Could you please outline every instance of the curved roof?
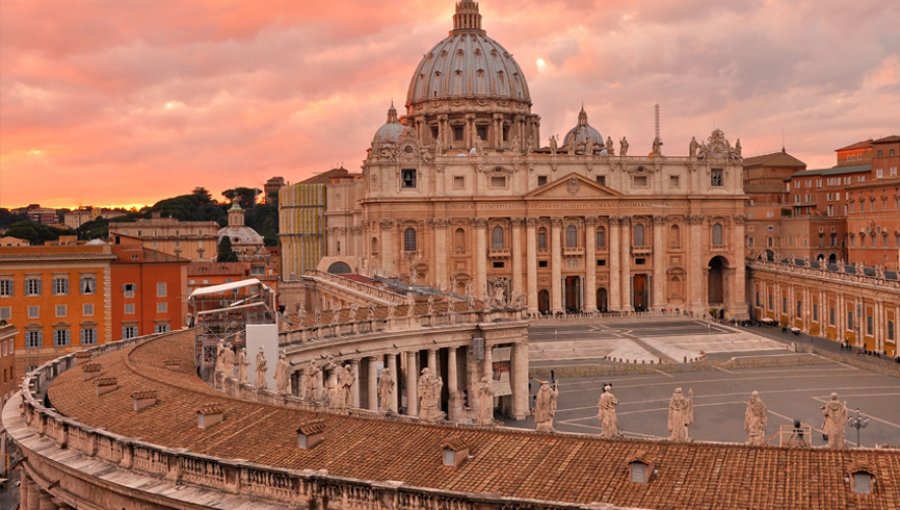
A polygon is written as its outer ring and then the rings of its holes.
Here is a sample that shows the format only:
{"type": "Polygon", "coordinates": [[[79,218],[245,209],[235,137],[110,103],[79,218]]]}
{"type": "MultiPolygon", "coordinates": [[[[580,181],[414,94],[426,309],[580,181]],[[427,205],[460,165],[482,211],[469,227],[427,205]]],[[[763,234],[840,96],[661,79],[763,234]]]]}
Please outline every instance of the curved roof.
{"type": "Polygon", "coordinates": [[[399,121],[397,111],[392,103],[388,111],[386,123],[377,130],[373,139],[372,146],[377,147],[386,143],[397,143],[401,137],[405,128],[399,121]]]}
{"type": "Polygon", "coordinates": [[[470,1],[460,1],[454,16],[454,28],[447,37],[426,53],[411,79],[407,99],[407,105],[429,100],[455,98],[500,98],[532,104],[524,74],[512,55],[496,41],[487,36],[481,26],[477,3],[470,1]]]}
{"type": "Polygon", "coordinates": [[[605,142],[601,133],[593,127],[589,125],[586,112],[583,107],[579,114],[578,124],[567,133],[564,139],[564,146],[569,147],[585,143],[586,139],[591,139],[594,146],[604,146],[605,142]]]}

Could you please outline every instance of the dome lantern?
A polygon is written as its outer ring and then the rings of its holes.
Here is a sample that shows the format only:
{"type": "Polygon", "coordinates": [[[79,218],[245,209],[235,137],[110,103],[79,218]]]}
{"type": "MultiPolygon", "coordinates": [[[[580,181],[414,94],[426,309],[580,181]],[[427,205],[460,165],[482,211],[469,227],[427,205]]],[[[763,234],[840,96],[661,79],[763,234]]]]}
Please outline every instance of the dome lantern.
{"type": "Polygon", "coordinates": [[[463,0],[456,3],[456,11],[453,17],[454,28],[451,34],[459,31],[470,30],[481,30],[481,15],[479,11],[478,3],[472,0],[463,0]]]}

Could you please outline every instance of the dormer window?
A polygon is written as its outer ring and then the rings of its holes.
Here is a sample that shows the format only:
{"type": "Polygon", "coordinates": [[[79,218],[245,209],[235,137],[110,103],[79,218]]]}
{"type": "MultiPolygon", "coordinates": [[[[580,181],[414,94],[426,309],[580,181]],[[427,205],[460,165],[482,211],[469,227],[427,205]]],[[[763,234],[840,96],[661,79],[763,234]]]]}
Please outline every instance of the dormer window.
{"type": "Polygon", "coordinates": [[[874,476],[866,471],[860,470],[852,473],[851,476],[851,488],[853,493],[858,494],[872,494],[874,487],[874,476]]]}
{"type": "Polygon", "coordinates": [[[650,466],[642,461],[637,460],[629,463],[631,481],[637,483],[647,483],[649,479],[650,466]]]}

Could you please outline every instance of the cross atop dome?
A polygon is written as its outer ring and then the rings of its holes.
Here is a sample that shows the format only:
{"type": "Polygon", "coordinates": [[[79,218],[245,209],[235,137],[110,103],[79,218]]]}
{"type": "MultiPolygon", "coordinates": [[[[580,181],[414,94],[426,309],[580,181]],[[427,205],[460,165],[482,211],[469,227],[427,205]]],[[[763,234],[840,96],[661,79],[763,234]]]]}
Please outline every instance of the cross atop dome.
{"type": "Polygon", "coordinates": [[[454,27],[453,32],[467,30],[482,30],[481,25],[481,16],[477,2],[473,0],[462,0],[456,3],[456,11],[453,17],[454,27]]]}

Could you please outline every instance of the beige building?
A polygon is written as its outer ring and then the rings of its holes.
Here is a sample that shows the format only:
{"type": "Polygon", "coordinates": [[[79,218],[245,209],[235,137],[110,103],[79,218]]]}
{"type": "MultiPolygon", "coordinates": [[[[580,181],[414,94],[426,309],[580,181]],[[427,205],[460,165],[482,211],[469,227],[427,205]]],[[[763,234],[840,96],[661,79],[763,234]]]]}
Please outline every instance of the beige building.
{"type": "Polygon", "coordinates": [[[143,241],[146,248],[195,261],[215,261],[217,253],[217,235],[220,229],[219,225],[214,221],[182,221],[172,218],[162,218],[158,213],[154,213],[151,219],[139,219],[135,222],[123,223],[109,223],[110,237],[120,235],[138,238],[143,241]]]}
{"type": "Polygon", "coordinates": [[[652,147],[630,150],[625,136],[605,137],[589,123],[584,109],[564,139],[540,143],[540,117],[534,114],[526,80],[514,58],[481,28],[481,17],[475,2],[458,2],[451,34],[426,53],[413,75],[406,100],[407,115],[402,121],[392,106],[385,124],[377,130],[359,178],[334,201],[329,194],[327,255],[364,274],[391,276],[464,294],[525,303],[530,313],[621,311],[673,308],[701,313],[717,308],[730,317],[746,316],[743,263],[745,210],[740,144],[731,145],[721,130],[715,130],[702,144],[692,140],[685,156],[663,155],[658,132],[652,147]],[[363,197],[355,204],[345,203],[350,196],[363,197]]]}

